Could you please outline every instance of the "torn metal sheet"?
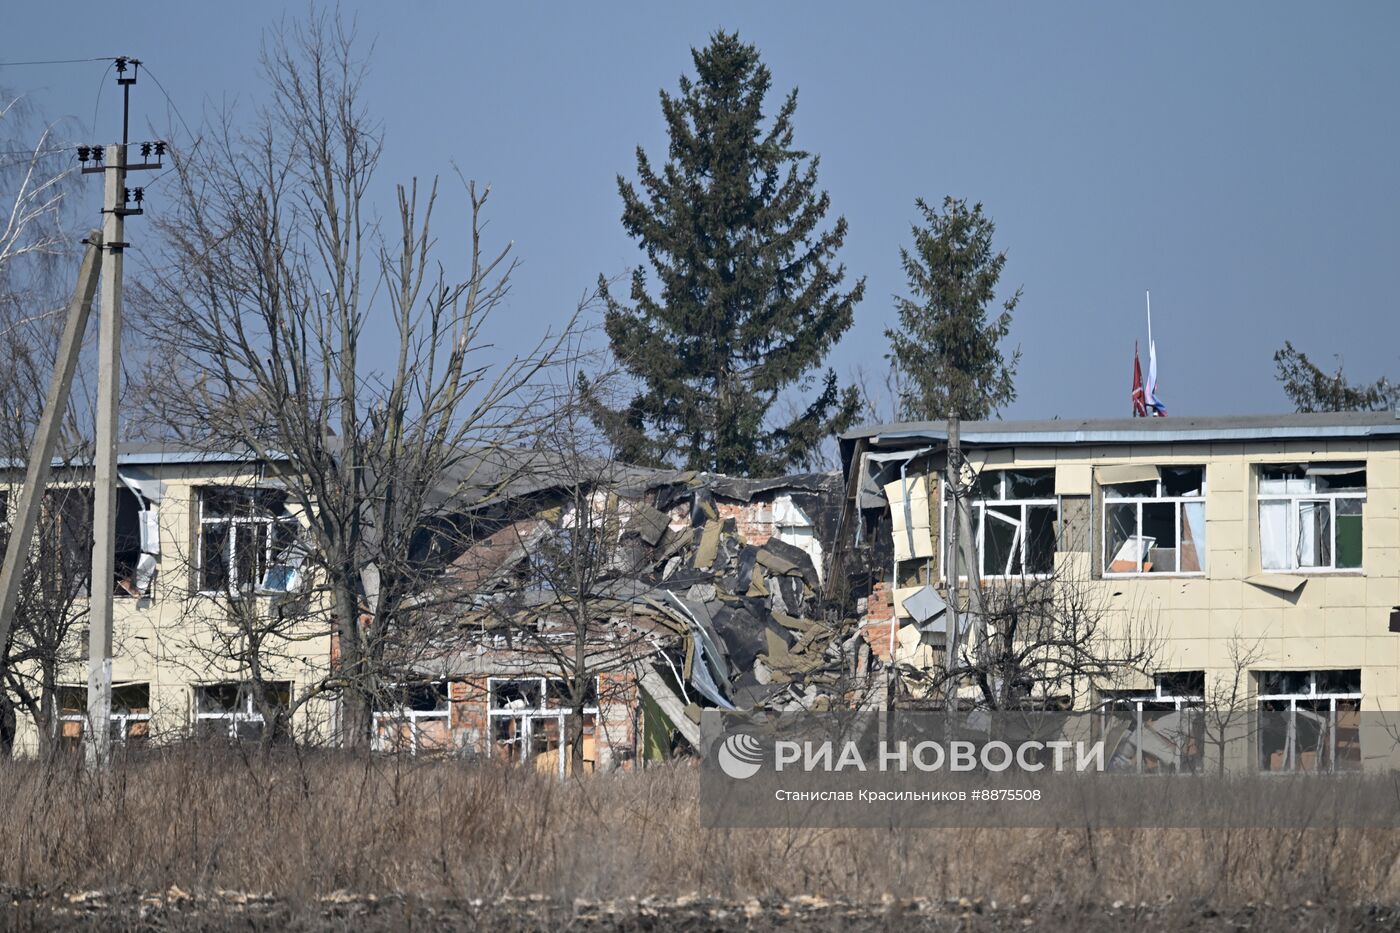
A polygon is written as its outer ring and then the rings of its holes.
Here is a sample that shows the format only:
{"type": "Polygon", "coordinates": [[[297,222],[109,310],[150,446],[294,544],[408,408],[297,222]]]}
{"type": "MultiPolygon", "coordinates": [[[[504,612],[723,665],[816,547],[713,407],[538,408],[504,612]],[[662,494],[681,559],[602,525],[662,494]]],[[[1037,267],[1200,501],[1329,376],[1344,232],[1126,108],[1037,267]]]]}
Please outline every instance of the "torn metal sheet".
{"type": "Polygon", "coordinates": [[[1295,593],[1307,583],[1307,577],[1280,573],[1262,573],[1246,577],[1244,582],[1263,588],[1285,593],[1295,593]]]}
{"type": "Polygon", "coordinates": [[[906,478],[886,484],[884,490],[889,503],[896,560],[934,557],[935,553],[932,535],[928,479],[921,475],[906,478]]]}

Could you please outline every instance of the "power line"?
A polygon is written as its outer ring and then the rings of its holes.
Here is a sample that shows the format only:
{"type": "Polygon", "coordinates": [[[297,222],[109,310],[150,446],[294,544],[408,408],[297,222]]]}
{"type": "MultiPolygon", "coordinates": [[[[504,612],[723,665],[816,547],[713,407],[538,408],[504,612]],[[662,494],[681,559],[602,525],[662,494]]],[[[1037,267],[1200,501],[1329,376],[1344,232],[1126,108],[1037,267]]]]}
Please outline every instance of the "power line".
{"type": "Polygon", "coordinates": [[[190,142],[193,143],[195,136],[182,114],[180,110],[166,90],[164,86],[154,74],[148,66],[143,65],[148,76],[152,79],[175,113],[186,133],[190,142]]]}
{"type": "Polygon", "coordinates": [[[90,134],[95,136],[97,117],[103,90],[105,88],[107,76],[113,66],[110,62],[108,66],[99,78],[99,88],[96,95],[92,119],[90,123],[90,134]]]}
{"type": "Polygon", "coordinates": [[[112,56],[105,57],[85,58],[60,60],[43,60],[8,62],[0,62],[0,67],[9,67],[65,64],[82,63],[104,61],[114,61],[116,57],[112,56]]]}
{"type": "Polygon", "coordinates": [[[0,151],[0,157],[24,157],[24,158],[68,152],[72,152],[74,148],[71,144],[63,146],[5,151],[0,151]]]}

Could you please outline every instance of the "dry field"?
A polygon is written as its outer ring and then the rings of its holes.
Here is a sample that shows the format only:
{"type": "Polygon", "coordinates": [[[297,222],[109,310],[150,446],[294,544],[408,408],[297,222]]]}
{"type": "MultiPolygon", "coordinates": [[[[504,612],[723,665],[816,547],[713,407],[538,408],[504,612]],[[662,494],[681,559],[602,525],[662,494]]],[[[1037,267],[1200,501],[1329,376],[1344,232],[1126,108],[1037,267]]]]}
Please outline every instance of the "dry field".
{"type": "Polygon", "coordinates": [[[1400,832],[1384,830],[805,830],[703,830],[697,825],[697,770],[684,765],[561,783],[521,770],[450,762],[285,752],[266,760],[225,750],[184,748],[127,761],[97,780],[73,764],[9,763],[0,768],[0,793],[7,803],[0,818],[0,929],[454,929],[481,926],[500,929],[1115,929],[1127,925],[1148,929],[1399,928],[1400,832]]]}

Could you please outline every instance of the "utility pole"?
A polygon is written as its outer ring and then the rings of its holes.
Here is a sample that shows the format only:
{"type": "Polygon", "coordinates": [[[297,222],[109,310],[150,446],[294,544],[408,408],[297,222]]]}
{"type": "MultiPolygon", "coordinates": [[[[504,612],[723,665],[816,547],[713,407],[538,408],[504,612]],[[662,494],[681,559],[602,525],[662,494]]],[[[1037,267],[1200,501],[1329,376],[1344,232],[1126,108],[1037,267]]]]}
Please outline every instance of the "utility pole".
{"type": "MultiPolygon", "coordinates": [[[[110,762],[115,538],[120,394],[123,269],[124,221],[127,216],[142,214],[143,189],[134,189],[135,208],[130,207],[134,192],[126,187],[127,171],[160,168],[159,160],[128,166],[130,88],[135,84],[141,61],[124,57],[116,59],[117,80],[123,91],[122,143],[106,146],[106,166],[84,167],[83,172],[104,172],[102,282],[101,280],[94,464],[94,545],[92,549],[87,720],[84,732],[87,767],[104,770],[110,762]]],[[[79,147],[80,162],[90,153],[100,162],[102,147],[79,147]]],[[[142,156],[151,155],[153,143],[142,143],[142,156]]],[[[157,156],[164,154],[164,143],[154,144],[157,156]]]]}
{"type": "Polygon", "coordinates": [[[949,541],[949,599],[952,621],[946,642],[948,646],[947,669],[950,682],[947,690],[956,696],[957,686],[951,676],[958,666],[957,653],[962,651],[962,622],[965,617],[976,626],[976,652],[979,660],[986,661],[988,632],[981,589],[979,558],[971,522],[971,512],[963,482],[964,459],[961,448],[959,415],[951,411],[947,420],[947,440],[945,478],[950,502],[949,541]],[[966,612],[960,609],[962,599],[958,589],[966,585],[966,612]],[[960,559],[963,573],[959,573],[960,559]]]}
{"type": "Polygon", "coordinates": [[[117,475],[116,471],[119,407],[124,215],[119,211],[125,207],[126,143],[108,146],[104,196],[104,245],[98,342],[98,374],[94,463],[94,541],[90,580],[88,713],[86,753],[88,768],[103,769],[109,762],[112,670],[112,627],[117,475]]]}
{"type": "Polygon", "coordinates": [[[64,411],[67,407],[72,383],[98,282],[99,260],[102,238],[98,230],[92,230],[85,242],[87,246],[80,269],[77,287],[68,308],[53,375],[42,415],[31,443],[25,478],[0,573],[0,646],[7,645],[34,530],[42,506],[43,496],[64,411]]]}

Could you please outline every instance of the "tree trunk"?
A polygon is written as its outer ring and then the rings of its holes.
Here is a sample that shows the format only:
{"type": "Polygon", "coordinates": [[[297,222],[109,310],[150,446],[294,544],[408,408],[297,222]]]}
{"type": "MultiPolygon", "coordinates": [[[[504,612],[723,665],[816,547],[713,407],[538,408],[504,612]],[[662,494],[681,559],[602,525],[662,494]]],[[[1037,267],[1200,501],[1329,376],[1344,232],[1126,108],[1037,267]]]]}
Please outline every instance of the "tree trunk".
{"type": "Polygon", "coordinates": [[[366,679],[368,674],[364,647],[361,640],[360,608],[354,596],[341,589],[337,596],[337,630],[339,638],[339,673],[345,684],[340,693],[339,708],[340,745],[345,749],[360,750],[368,747],[372,724],[372,699],[366,679]]]}
{"type": "Polygon", "coordinates": [[[572,775],[581,777],[584,773],[585,764],[583,744],[584,734],[584,705],[581,694],[575,693],[576,697],[570,717],[568,738],[570,749],[570,771],[572,775]]]}
{"type": "Polygon", "coordinates": [[[0,760],[9,760],[12,756],[16,730],[16,717],[13,704],[8,695],[0,690],[0,760]]]}
{"type": "Polygon", "coordinates": [[[53,757],[58,747],[58,717],[56,708],[57,674],[52,663],[46,660],[41,667],[41,691],[35,724],[38,737],[38,752],[40,760],[47,761],[53,757]]]}

